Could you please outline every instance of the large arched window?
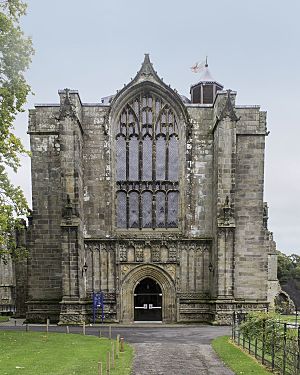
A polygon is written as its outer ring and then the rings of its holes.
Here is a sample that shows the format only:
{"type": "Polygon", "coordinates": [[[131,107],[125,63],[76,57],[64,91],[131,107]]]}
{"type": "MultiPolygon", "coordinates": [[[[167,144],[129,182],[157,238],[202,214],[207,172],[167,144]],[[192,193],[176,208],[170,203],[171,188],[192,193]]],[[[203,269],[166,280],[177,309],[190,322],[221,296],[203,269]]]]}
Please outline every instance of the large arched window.
{"type": "Polygon", "coordinates": [[[149,92],[140,94],[124,107],[118,120],[118,129],[116,137],[116,192],[117,196],[116,219],[117,228],[178,228],[179,198],[179,157],[178,122],[174,111],[167,102],[160,97],[149,92]]]}

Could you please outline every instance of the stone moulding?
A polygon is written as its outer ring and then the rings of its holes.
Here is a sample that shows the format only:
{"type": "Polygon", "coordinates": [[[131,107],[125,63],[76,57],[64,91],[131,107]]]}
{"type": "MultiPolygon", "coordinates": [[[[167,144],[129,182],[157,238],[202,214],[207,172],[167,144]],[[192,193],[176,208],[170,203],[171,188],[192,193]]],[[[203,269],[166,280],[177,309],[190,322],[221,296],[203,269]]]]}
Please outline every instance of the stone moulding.
{"type": "Polygon", "coordinates": [[[133,300],[134,296],[134,290],[137,284],[146,277],[149,277],[156,281],[161,287],[163,298],[162,307],[163,305],[162,316],[163,322],[167,323],[176,321],[175,296],[175,286],[174,282],[167,272],[155,265],[143,265],[135,268],[132,271],[128,273],[123,282],[121,290],[121,303],[120,320],[123,322],[132,322],[134,319],[134,310],[133,308],[134,304],[133,300]]]}

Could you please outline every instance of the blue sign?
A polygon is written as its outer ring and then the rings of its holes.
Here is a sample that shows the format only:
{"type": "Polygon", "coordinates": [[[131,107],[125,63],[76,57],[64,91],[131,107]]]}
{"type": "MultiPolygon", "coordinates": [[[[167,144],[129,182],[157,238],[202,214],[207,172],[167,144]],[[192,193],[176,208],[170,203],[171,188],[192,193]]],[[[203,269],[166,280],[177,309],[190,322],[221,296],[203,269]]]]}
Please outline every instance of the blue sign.
{"type": "Polygon", "coordinates": [[[104,318],[104,293],[102,292],[93,292],[93,323],[95,324],[96,319],[98,310],[101,309],[101,318],[103,324],[104,318]]]}

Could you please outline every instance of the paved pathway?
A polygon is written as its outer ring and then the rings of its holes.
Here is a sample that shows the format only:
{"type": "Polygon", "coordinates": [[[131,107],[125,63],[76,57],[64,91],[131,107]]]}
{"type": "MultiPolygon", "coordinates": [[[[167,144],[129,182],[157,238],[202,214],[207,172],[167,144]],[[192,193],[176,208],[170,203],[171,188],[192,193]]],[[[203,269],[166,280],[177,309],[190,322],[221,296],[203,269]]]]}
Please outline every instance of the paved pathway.
{"type": "Polygon", "coordinates": [[[200,344],[188,344],[148,343],[143,344],[133,344],[136,352],[133,369],[133,375],[198,375],[233,375],[233,372],[225,367],[223,363],[218,358],[210,345],[200,344]]]}
{"type": "MultiPolygon", "coordinates": [[[[119,333],[125,340],[133,345],[135,349],[135,356],[132,375],[235,375],[217,357],[210,344],[211,340],[216,337],[230,334],[230,327],[217,327],[205,325],[160,325],[133,325],[129,326],[115,325],[112,328],[112,337],[115,338],[119,333]]],[[[98,335],[100,329],[103,336],[108,337],[109,329],[106,325],[104,326],[86,326],[86,334],[94,335],[98,335]]],[[[0,329],[5,330],[26,330],[21,320],[17,320],[15,327],[13,319],[8,323],[4,323],[0,324],[0,329]]],[[[59,327],[55,325],[50,325],[49,332],[65,332],[65,327],[59,327]]],[[[45,325],[30,325],[28,329],[36,331],[45,331],[45,325]]],[[[70,333],[82,333],[82,327],[70,327],[70,333]]]]}

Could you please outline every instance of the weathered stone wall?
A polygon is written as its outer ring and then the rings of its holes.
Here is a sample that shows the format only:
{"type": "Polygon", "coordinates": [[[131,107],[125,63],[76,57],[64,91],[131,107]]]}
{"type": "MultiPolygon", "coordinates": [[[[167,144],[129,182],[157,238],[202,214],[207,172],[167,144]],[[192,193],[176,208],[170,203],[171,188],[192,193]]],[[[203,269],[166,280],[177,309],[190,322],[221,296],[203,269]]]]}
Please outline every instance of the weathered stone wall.
{"type": "Polygon", "coordinates": [[[62,211],[61,186],[60,152],[59,131],[57,119],[59,107],[50,106],[40,106],[30,112],[30,117],[29,130],[32,154],[31,166],[32,176],[32,234],[33,239],[31,248],[28,268],[29,300],[44,300],[57,301],[57,308],[62,295],[61,242],[60,224],[62,211]]]}
{"type": "Polygon", "coordinates": [[[31,231],[31,257],[29,263],[29,317],[45,317],[50,310],[54,320],[59,314],[61,323],[91,320],[91,296],[94,291],[104,291],[106,300],[105,318],[114,321],[133,321],[133,293],[136,283],[144,277],[151,277],[161,285],[163,292],[163,321],[212,321],[227,322],[233,309],[265,308],[272,295],[276,279],[274,271],[274,248],[265,225],[263,195],[266,116],[258,107],[239,107],[235,105],[235,91],[219,91],[212,105],[184,104],[177,93],[161,82],[150,64],[145,64],[134,80],[117,94],[110,104],[82,104],[77,91],[60,90],[60,105],[37,106],[31,113],[29,132],[31,137],[33,186],[33,223],[31,231]],[[115,223],[115,134],[115,124],[121,110],[141,90],[152,90],[175,110],[179,126],[179,177],[180,203],[178,228],[143,228],[117,229],[115,223]]]}
{"type": "Polygon", "coordinates": [[[247,108],[243,110],[239,109],[239,114],[241,118],[238,124],[237,145],[236,185],[235,204],[236,228],[235,265],[235,297],[251,300],[266,300],[267,296],[268,264],[268,250],[265,246],[263,220],[263,195],[264,173],[265,126],[266,125],[260,122],[260,113],[258,108],[247,108]]]}
{"type": "Polygon", "coordinates": [[[193,237],[212,237],[212,177],[213,149],[212,126],[213,109],[209,107],[194,105],[188,107],[188,111],[191,118],[192,129],[192,137],[191,142],[187,144],[188,149],[187,154],[190,160],[187,160],[185,181],[186,185],[186,198],[187,202],[186,209],[186,235],[193,237]]]}
{"type": "Polygon", "coordinates": [[[83,108],[84,134],[83,165],[84,177],[84,233],[85,237],[90,238],[104,237],[107,235],[111,235],[112,219],[113,192],[111,188],[110,153],[111,145],[105,131],[104,121],[109,107],[105,106],[86,106],[83,108]]]}

